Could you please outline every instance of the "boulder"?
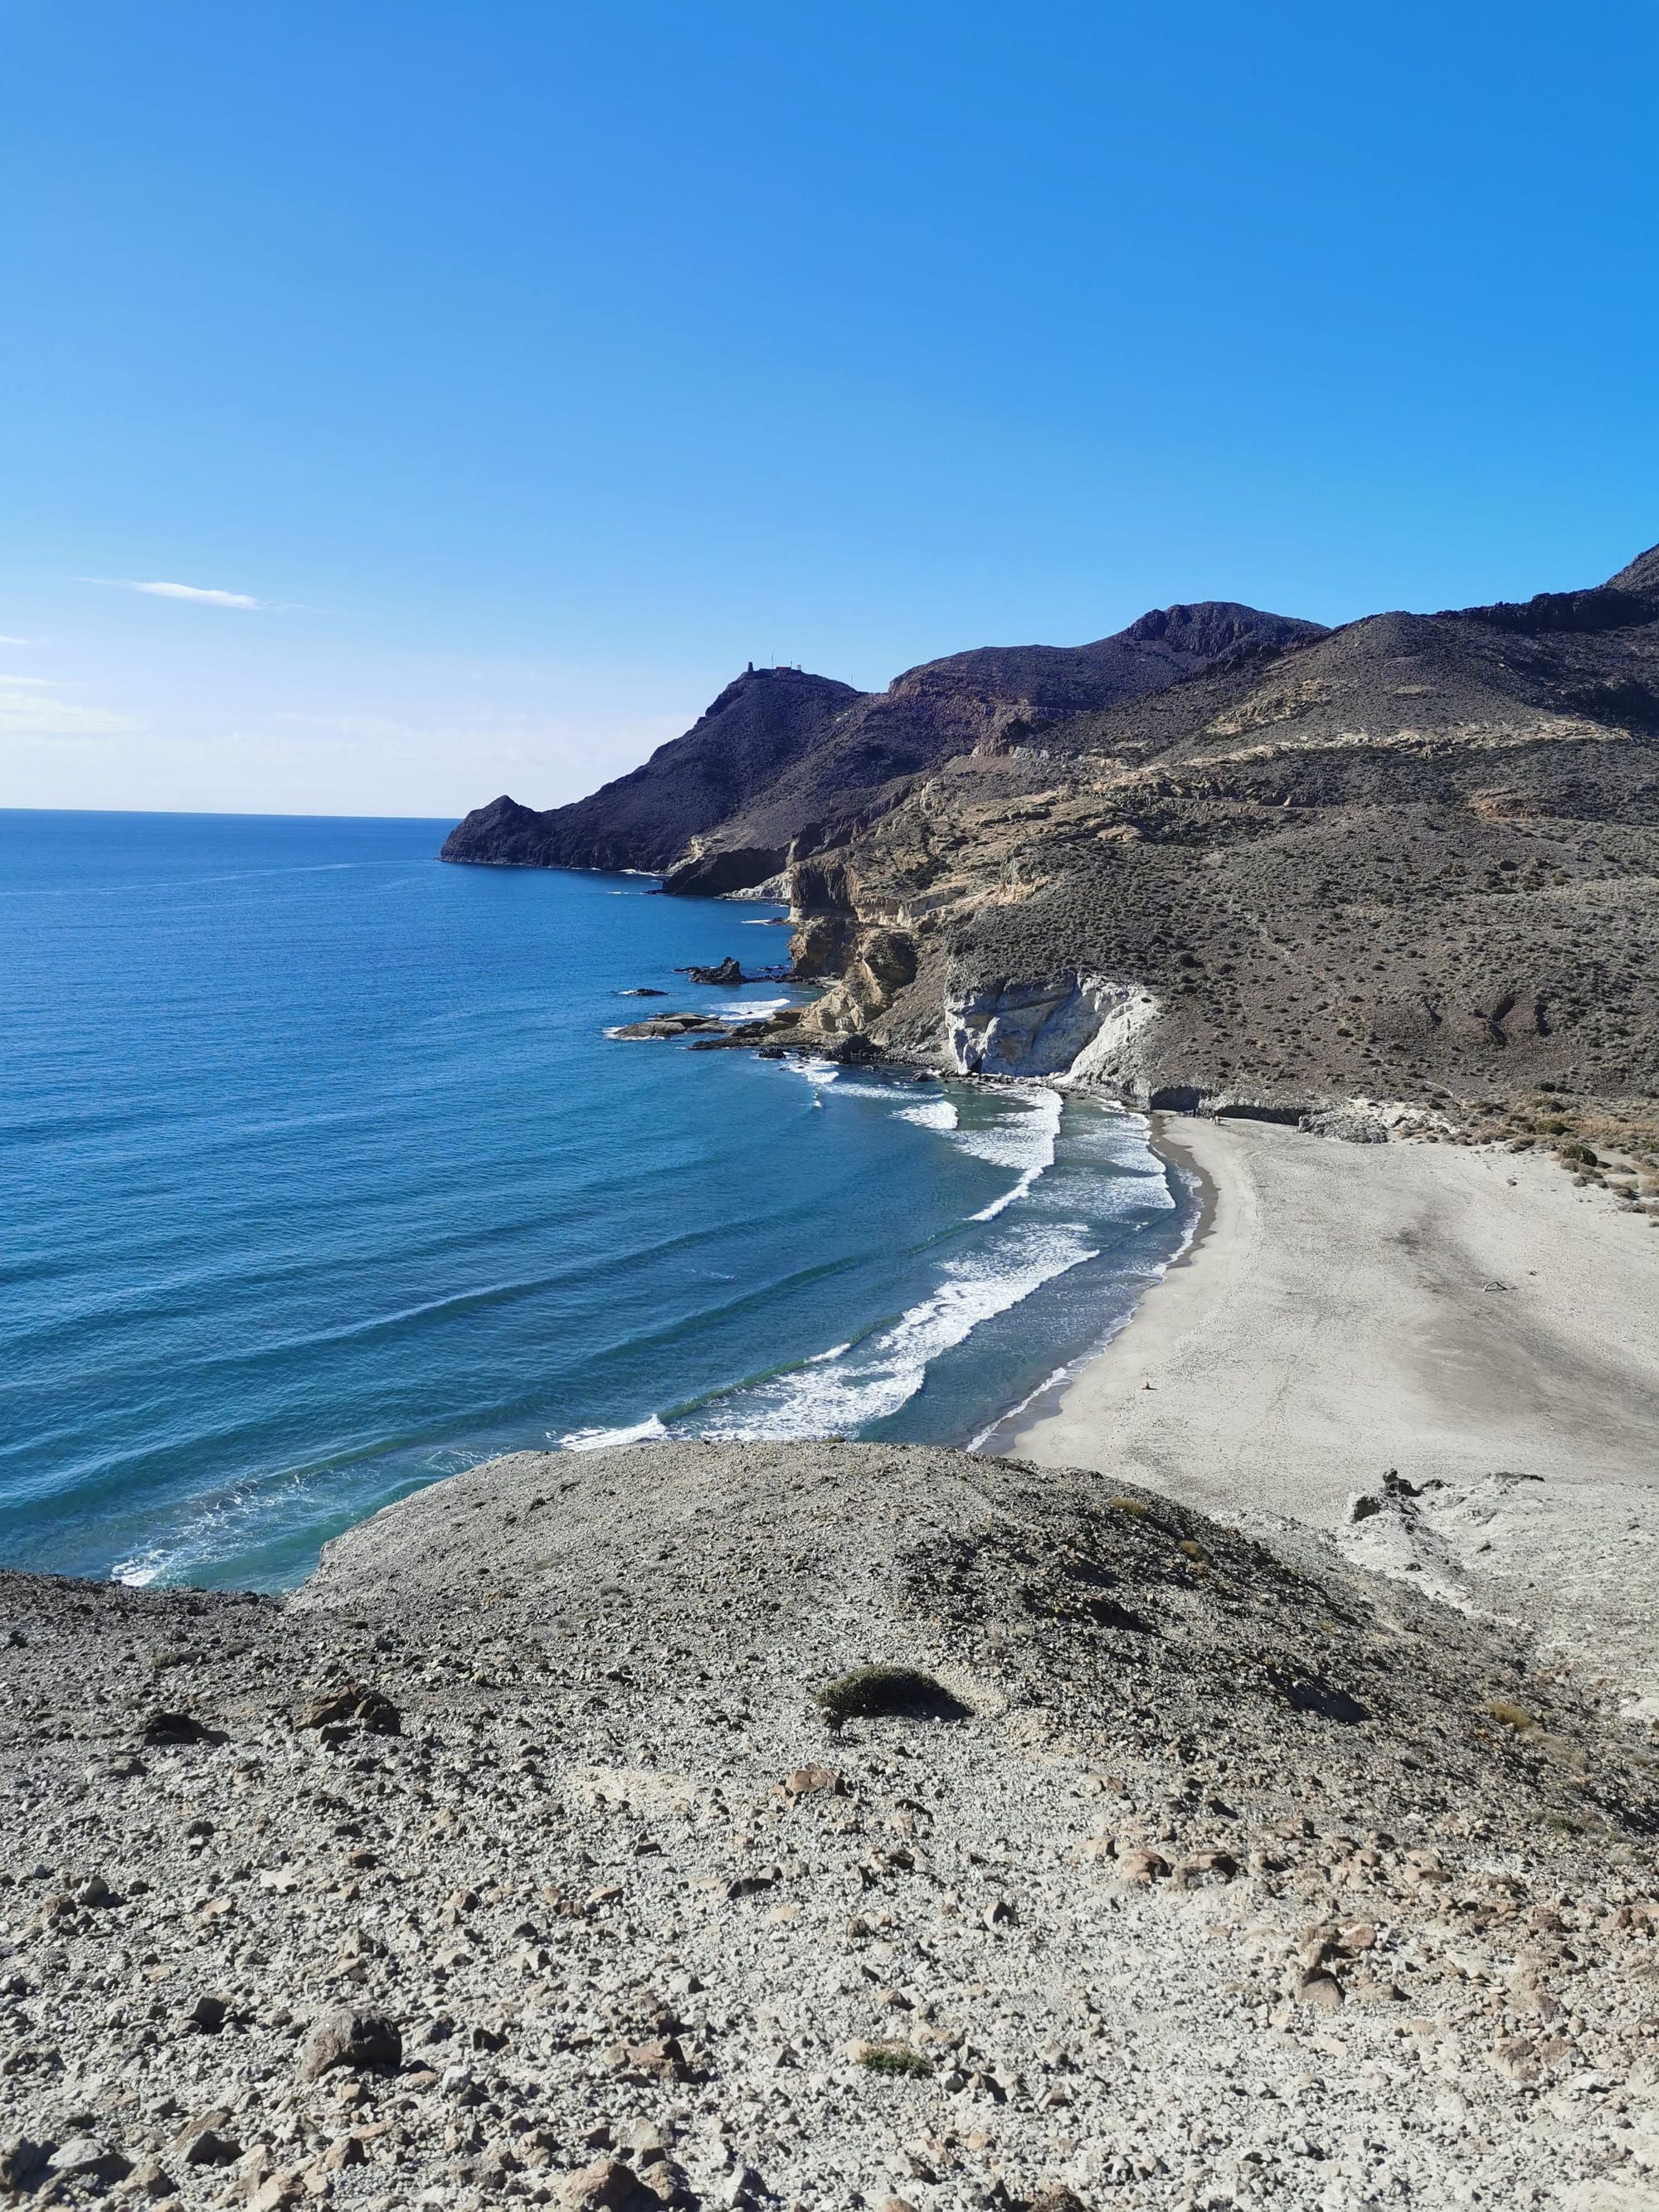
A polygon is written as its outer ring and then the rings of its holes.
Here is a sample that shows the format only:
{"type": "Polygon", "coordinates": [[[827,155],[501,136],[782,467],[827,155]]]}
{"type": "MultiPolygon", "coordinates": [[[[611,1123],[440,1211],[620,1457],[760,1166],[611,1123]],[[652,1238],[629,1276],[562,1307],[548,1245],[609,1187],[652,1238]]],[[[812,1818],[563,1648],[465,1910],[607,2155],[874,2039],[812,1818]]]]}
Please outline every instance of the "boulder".
{"type": "Polygon", "coordinates": [[[236,2141],[223,2135],[213,2124],[186,2130],[178,2142],[185,2166],[213,2167],[228,2166],[236,2164],[242,2155],[242,2148],[236,2141]]]}
{"type": "Polygon", "coordinates": [[[358,1684],[325,1692],[309,1700],[295,1718],[299,1729],[327,1729],[355,1727],[374,1733],[396,1735],[401,1732],[401,1716],[398,1708],[381,1692],[358,1684]]]}
{"type": "Polygon", "coordinates": [[[54,2179],[112,2183],[125,2179],[132,2171],[131,2162],[121,2153],[91,2137],[73,2137],[53,2152],[47,2165],[54,2179]]]}
{"type": "Polygon", "coordinates": [[[660,2200],[627,2164],[617,2159],[604,2158],[585,2168],[568,2174],[556,2186],[554,2201],[571,2212],[659,2212],[660,2200]]]}
{"type": "Polygon", "coordinates": [[[402,2061],[401,2037],[395,2024],[382,2014],[340,2006],[323,2014],[313,2026],[304,2043],[299,2062],[300,2078],[311,2081],[341,2066],[360,2072],[391,2073],[396,2071],[402,2061]]]}
{"type": "Polygon", "coordinates": [[[10,2139],[0,2151],[0,2191],[16,2192],[23,2191],[46,2166],[50,2153],[50,2146],[26,2136],[19,2136],[10,2139]]]}

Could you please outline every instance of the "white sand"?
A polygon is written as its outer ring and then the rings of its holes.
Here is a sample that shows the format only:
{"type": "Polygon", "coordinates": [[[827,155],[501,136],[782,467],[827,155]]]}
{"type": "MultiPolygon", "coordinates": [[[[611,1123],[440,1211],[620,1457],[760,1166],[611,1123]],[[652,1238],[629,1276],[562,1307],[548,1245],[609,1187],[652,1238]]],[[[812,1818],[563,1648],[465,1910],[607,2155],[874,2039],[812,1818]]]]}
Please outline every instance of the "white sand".
{"type": "Polygon", "coordinates": [[[1350,1146],[1268,1125],[1168,1118],[1159,1147],[1196,1169],[1211,1186],[1207,1218],[1193,1249],[1153,1290],[1121,1335],[1058,1391],[997,1436],[993,1447],[1052,1465],[1083,1466],[1145,1483],[1235,1521],[1266,1511],[1335,1532],[1348,1555],[1522,1619],[1641,1690],[1659,1689],[1659,1231],[1540,1157],[1441,1145],[1350,1146]],[[1348,1529],[1348,1503],[1389,1470],[1443,1489],[1348,1529]]]}

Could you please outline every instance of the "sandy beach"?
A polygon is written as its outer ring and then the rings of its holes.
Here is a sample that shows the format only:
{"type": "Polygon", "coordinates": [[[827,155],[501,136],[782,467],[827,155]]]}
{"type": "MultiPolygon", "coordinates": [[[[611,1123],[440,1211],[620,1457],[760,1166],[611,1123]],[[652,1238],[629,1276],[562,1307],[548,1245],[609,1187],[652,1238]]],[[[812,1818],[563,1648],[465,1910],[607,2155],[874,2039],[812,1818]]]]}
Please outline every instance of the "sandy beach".
{"type": "Polygon", "coordinates": [[[1266,1124],[1166,1117],[1157,1142],[1206,1184],[1204,1218],[1194,1243],[1107,1349],[993,1439],[991,1448],[1144,1483],[1236,1522],[1267,1513],[1324,1529],[1354,1561],[1421,1577],[1421,1587],[1518,1619],[1659,1702],[1659,1233],[1540,1156],[1419,1142],[1354,1146],[1266,1124]],[[1379,1498],[1382,1509],[1352,1520],[1353,1498],[1379,1498]],[[1419,1495],[1384,1487],[1390,1468],[1419,1495]]]}

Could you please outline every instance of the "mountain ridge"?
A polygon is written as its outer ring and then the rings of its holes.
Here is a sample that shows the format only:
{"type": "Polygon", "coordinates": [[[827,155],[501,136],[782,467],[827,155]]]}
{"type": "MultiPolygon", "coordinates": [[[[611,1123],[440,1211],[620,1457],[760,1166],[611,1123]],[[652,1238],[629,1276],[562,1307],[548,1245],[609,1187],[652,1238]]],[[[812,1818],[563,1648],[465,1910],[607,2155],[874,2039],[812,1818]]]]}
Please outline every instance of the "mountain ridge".
{"type": "Polygon", "coordinates": [[[1568,1096],[1659,1166],[1659,547],[1587,589],[1432,613],[1388,611],[1328,630],[1224,602],[1162,611],[1091,647],[984,649],[908,670],[882,694],[852,694],[661,865],[666,890],[709,895],[770,883],[793,908],[794,974],[823,987],[816,1005],[775,1018],[775,1040],[834,1049],[848,1040],[949,1072],[1085,1079],[1136,1105],[1177,1101],[1293,1117],[1361,1097],[1413,1102],[1448,1124],[1491,1133],[1558,1121],[1568,1096]]]}
{"type": "Polygon", "coordinates": [[[738,889],[776,873],[794,846],[808,851],[878,812],[894,786],[941,758],[996,739],[1011,727],[1106,706],[1243,653],[1278,651],[1324,634],[1321,628],[1226,601],[1153,610],[1119,633],[1080,647],[980,647],[902,671],[883,693],[860,693],[835,680],[791,669],[750,669],[724,689],[689,732],[659,748],[645,764],[580,801],[539,813],[504,795],[469,815],[445,842],[444,860],[479,864],[637,868],[672,874],[673,889],[694,892],[738,889]]]}

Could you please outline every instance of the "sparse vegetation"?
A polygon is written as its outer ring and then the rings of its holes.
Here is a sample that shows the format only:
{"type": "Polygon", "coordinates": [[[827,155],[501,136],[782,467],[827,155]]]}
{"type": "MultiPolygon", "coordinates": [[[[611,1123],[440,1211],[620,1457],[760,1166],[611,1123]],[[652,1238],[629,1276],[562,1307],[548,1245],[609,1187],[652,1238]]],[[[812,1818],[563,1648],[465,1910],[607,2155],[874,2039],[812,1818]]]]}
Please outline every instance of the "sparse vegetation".
{"type": "Polygon", "coordinates": [[[1532,1730],[1537,1724],[1534,1717],[1514,1704],[1500,1700],[1492,1702],[1486,1708],[1491,1717],[1519,1734],[1532,1730]]]}
{"type": "Polygon", "coordinates": [[[854,1718],[912,1717],[955,1719],[966,1717],[969,1709],[942,1685],[924,1672],[907,1667],[872,1663],[856,1668],[822,1686],[814,1693],[816,1704],[829,1719],[838,1723],[854,1718]]]}
{"type": "Polygon", "coordinates": [[[858,2063],[869,2071],[889,2075],[918,2077],[930,2075],[933,2070],[931,2063],[922,2053],[906,2045],[894,2042],[866,2043],[859,2049],[858,2063]]]}

